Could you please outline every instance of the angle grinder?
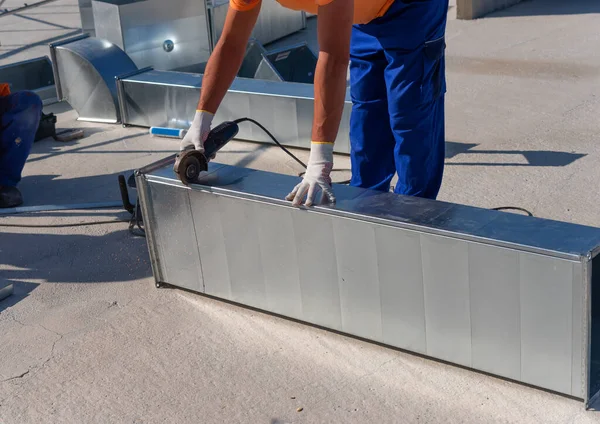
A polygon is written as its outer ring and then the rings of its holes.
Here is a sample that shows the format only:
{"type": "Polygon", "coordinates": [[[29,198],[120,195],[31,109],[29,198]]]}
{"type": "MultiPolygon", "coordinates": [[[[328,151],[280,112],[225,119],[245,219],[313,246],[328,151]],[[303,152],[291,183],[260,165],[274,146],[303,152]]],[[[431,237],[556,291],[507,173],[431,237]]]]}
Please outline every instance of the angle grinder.
{"type": "Polygon", "coordinates": [[[228,121],[219,125],[210,131],[204,144],[205,151],[203,153],[193,149],[186,150],[182,151],[177,155],[174,167],[174,171],[183,184],[188,185],[196,182],[201,172],[208,170],[208,162],[215,156],[218,151],[237,135],[239,131],[238,122],[228,121]]]}

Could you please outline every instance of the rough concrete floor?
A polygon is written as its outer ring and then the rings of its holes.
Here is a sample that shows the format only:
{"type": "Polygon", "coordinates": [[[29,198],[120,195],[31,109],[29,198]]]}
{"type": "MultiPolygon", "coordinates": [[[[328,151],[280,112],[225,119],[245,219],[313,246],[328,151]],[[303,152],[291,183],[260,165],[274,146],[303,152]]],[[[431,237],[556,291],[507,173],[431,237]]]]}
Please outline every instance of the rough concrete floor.
{"type": "MultiPolygon", "coordinates": [[[[156,290],[153,285],[145,240],[129,236],[125,222],[106,225],[64,228],[26,228],[0,227],[0,280],[15,283],[15,295],[0,302],[0,423],[350,423],[600,423],[599,413],[585,411],[577,401],[176,290],[156,290]]],[[[600,3],[593,1],[533,0],[475,22],[449,21],[448,30],[447,169],[441,199],[485,207],[512,205],[526,207],[539,216],[598,226],[600,222],[599,200],[600,122],[600,3]]],[[[178,147],[176,141],[148,138],[145,130],[76,122],[76,114],[63,105],[55,105],[60,128],[87,127],[87,138],[65,145],[48,139],[35,144],[21,187],[28,205],[64,204],[119,200],[116,175],[168,155],[178,147]]],[[[47,40],[73,32],[79,25],[76,1],[63,0],[0,21],[0,64],[47,54],[47,40]]],[[[277,149],[234,142],[217,159],[222,162],[287,173],[297,173],[299,168],[277,149]]],[[[128,214],[117,210],[56,211],[0,218],[0,225],[48,225],[124,219],[128,214]]],[[[348,168],[348,159],[338,156],[336,168],[348,168]]],[[[0,7],[16,7],[15,0],[8,0],[0,7]]],[[[314,43],[314,34],[302,33],[314,43]]]]}

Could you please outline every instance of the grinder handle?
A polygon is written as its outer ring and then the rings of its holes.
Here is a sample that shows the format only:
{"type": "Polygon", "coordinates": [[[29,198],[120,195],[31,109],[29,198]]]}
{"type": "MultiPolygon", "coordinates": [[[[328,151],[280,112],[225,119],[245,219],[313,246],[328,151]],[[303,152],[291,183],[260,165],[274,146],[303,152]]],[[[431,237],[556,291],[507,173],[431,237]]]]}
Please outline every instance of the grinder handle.
{"type": "Polygon", "coordinates": [[[232,121],[226,121],[211,130],[204,144],[205,153],[204,153],[207,158],[211,158],[224,146],[239,133],[239,127],[237,123],[232,121]]]}

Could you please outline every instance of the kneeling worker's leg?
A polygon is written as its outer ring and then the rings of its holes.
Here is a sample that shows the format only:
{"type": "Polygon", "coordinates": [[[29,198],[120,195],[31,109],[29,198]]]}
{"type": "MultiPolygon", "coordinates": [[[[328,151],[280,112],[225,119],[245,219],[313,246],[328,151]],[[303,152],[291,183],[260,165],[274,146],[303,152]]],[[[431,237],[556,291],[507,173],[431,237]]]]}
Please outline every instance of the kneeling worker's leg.
{"type": "Polygon", "coordinates": [[[35,138],[41,116],[42,106],[42,100],[33,92],[21,91],[0,99],[3,106],[0,118],[0,207],[14,207],[22,203],[20,192],[15,188],[21,179],[21,174],[35,138]]]}

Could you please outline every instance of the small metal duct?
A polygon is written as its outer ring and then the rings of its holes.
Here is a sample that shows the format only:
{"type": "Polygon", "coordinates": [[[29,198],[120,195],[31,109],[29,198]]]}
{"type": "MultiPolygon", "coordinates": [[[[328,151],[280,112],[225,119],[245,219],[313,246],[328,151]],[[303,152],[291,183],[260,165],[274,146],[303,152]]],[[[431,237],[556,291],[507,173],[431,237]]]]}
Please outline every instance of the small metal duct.
{"type": "Polygon", "coordinates": [[[32,91],[39,95],[44,105],[55,103],[57,100],[55,82],[53,72],[52,64],[46,55],[44,56],[2,66],[0,66],[0,82],[9,83],[12,91],[20,91],[25,90],[32,91]]]}
{"type": "MultiPolygon", "coordinates": [[[[292,34],[306,28],[306,18],[304,12],[298,11],[283,7],[275,0],[263,0],[261,6],[261,10],[251,36],[264,45],[292,34]]],[[[229,0],[211,0],[208,9],[212,39],[214,48],[220,37],[223,30],[228,9],[229,9],[229,0]]]]}
{"type": "Polygon", "coordinates": [[[115,77],[124,74],[137,70],[136,66],[126,53],[113,44],[105,40],[90,38],[87,34],[56,43],[50,44],[50,51],[58,100],[66,100],[77,112],[79,116],[78,120],[112,123],[120,122],[120,115],[115,77]]]}

